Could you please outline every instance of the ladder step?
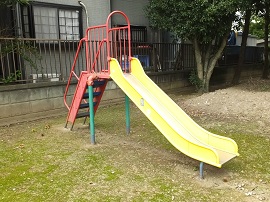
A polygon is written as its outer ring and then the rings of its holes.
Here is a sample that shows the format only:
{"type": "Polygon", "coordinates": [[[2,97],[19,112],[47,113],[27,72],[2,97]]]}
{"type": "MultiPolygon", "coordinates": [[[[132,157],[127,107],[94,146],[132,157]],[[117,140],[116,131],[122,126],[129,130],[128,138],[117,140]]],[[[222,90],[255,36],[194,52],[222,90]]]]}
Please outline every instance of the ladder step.
{"type": "Polygon", "coordinates": [[[82,113],[78,113],[76,116],[76,118],[88,117],[89,116],[89,112],[80,112],[82,113]]]}
{"type": "MultiPolygon", "coordinates": [[[[88,108],[89,107],[89,103],[84,103],[80,104],[80,105],[79,109],[88,108]]],[[[94,104],[94,106],[98,103],[96,102],[92,103],[94,104]]]]}
{"type": "Polygon", "coordinates": [[[101,95],[101,92],[94,92],[93,95],[93,97],[97,97],[97,96],[101,95]]]}
{"type": "MultiPolygon", "coordinates": [[[[93,97],[96,97],[100,95],[102,93],[100,92],[94,92],[93,95],[93,97]]],[[[89,93],[85,93],[83,96],[83,99],[88,99],[89,97],[89,93]]]]}
{"type": "Polygon", "coordinates": [[[101,86],[105,84],[105,80],[100,80],[102,81],[96,80],[94,80],[94,85],[93,86],[94,88],[97,87],[101,86]]]}
{"type": "Polygon", "coordinates": [[[79,109],[89,108],[87,107],[89,107],[89,103],[82,103],[81,105],[80,103],[79,109]]]}

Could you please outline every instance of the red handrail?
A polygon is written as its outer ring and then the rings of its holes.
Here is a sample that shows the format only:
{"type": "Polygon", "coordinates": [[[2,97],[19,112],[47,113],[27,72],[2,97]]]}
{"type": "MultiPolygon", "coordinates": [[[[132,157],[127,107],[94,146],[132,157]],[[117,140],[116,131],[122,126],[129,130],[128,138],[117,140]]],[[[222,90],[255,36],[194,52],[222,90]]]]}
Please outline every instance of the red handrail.
{"type": "MultiPolygon", "coordinates": [[[[110,59],[112,56],[110,50],[110,43],[109,45],[110,37],[110,33],[114,31],[118,31],[127,29],[127,33],[128,37],[127,39],[128,43],[128,53],[126,54],[125,50],[126,44],[125,44],[126,42],[125,37],[122,44],[120,44],[120,45],[120,49],[123,43],[124,47],[124,55],[129,55],[128,56],[129,66],[130,69],[131,51],[131,41],[130,26],[130,22],[126,14],[121,11],[115,11],[111,13],[110,13],[107,19],[106,25],[107,35],[107,51],[108,69],[110,74],[110,62],[109,64],[110,59]],[[127,25],[128,26],[120,27],[116,27],[110,28],[109,26],[111,17],[116,14],[119,14],[123,16],[125,18],[127,25]]],[[[122,65],[122,62],[124,62],[124,67],[126,63],[125,58],[124,61],[122,59],[122,54],[121,50],[119,54],[120,58],[120,65],[122,65]]],[[[124,38],[125,36],[125,31],[123,34],[124,38]]],[[[121,43],[121,38],[119,38],[120,43],[121,43]]],[[[121,31],[120,33],[119,31],[119,35],[121,35],[121,31]]],[[[125,67],[125,71],[127,71],[125,67]]],[[[117,48],[116,46],[115,48],[117,48]]]]}
{"type": "Polygon", "coordinates": [[[64,95],[64,103],[67,108],[70,109],[70,108],[67,103],[66,99],[69,88],[71,81],[72,77],[75,76],[78,81],[79,79],[79,78],[74,71],[74,70],[76,66],[77,59],[79,55],[81,48],[82,44],[85,40],[85,38],[82,38],[79,43],[75,56],[74,61],[72,66],[70,76],[69,74],[69,79],[68,79],[64,95]]]}
{"type": "Polygon", "coordinates": [[[85,37],[80,40],[74,59],[70,74],[65,91],[64,96],[64,103],[67,108],[70,109],[67,103],[66,99],[70,84],[73,76],[78,80],[80,79],[75,72],[75,68],[83,43],[85,43],[85,50],[86,68],[81,71],[87,71],[89,74],[94,73],[99,74],[100,78],[109,78],[110,74],[110,60],[112,56],[119,60],[120,65],[124,64],[123,71],[129,71],[131,67],[130,68],[131,52],[131,41],[130,26],[130,22],[127,16],[121,11],[115,11],[110,13],[107,19],[106,24],[97,26],[93,26],[86,29],[85,37]],[[125,18],[127,25],[125,26],[111,27],[111,17],[116,14],[120,14],[125,18]],[[95,43],[98,43],[98,45],[95,49],[95,43]],[[127,69],[126,64],[129,64],[127,69]],[[100,65],[100,67],[97,66],[100,65]]]}

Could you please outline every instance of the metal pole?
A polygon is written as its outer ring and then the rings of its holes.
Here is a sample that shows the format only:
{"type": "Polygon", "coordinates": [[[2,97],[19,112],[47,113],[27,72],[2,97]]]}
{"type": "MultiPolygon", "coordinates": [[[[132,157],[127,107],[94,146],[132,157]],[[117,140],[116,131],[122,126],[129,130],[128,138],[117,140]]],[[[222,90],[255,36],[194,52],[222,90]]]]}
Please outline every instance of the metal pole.
{"type": "Polygon", "coordinates": [[[89,17],[86,5],[82,2],[80,1],[77,2],[83,7],[83,8],[85,12],[86,18],[86,22],[88,28],[89,26],[89,17]]]}
{"type": "Polygon", "coordinates": [[[200,162],[200,178],[203,179],[204,179],[203,173],[204,163],[202,162],[200,162]]]}
{"type": "Polygon", "coordinates": [[[95,144],[95,133],[94,118],[94,109],[93,94],[93,87],[94,86],[90,85],[88,87],[89,98],[88,103],[89,101],[89,109],[90,125],[90,134],[91,144],[95,144]]]}
{"type": "Polygon", "coordinates": [[[130,134],[130,101],[128,96],[126,94],[125,97],[125,106],[126,120],[126,129],[127,135],[130,134]]]}

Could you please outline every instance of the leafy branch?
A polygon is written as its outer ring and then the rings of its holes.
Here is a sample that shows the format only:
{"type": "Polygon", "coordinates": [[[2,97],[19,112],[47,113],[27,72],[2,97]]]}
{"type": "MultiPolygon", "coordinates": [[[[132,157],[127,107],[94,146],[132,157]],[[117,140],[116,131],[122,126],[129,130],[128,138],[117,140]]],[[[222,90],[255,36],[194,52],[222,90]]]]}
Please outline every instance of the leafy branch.
{"type": "Polygon", "coordinates": [[[9,41],[2,47],[1,52],[2,55],[14,54],[14,53],[19,55],[23,60],[28,62],[30,66],[36,70],[38,69],[37,66],[36,62],[32,59],[35,58],[35,60],[41,60],[42,58],[38,50],[31,42],[26,42],[18,40],[20,39],[15,39],[13,43],[9,41]]]}
{"type": "Polygon", "coordinates": [[[14,4],[18,3],[22,5],[28,5],[30,0],[1,0],[0,5],[1,6],[16,5],[14,4]]]}
{"type": "Polygon", "coordinates": [[[17,81],[19,78],[20,80],[20,78],[22,74],[20,70],[18,70],[14,73],[12,73],[8,76],[7,77],[7,78],[2,79],[2,81],[5,85],[6,84],[17,81]]]}

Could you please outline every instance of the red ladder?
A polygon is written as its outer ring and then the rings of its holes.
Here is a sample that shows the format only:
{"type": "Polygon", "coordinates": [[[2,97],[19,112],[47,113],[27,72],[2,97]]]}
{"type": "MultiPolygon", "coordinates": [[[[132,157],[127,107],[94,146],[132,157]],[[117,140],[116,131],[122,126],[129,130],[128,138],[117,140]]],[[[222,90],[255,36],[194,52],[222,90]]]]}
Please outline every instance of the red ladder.
{"type": "Polygon", "coordinates": [[[110,77],[110,71],[109,62],[111,57],[118,59],[119,63],[124,65],[123,70],[124,72],[128,72],[130,67],[129,62],[131,56],[130,23],[126,15],[120,11],[114,11],[107,18],[106,24],[87,28],[85,37],[80,40],[67,84],[64,96],[64,104],[69,110],[66,122],[66,128],[69,122],[72,123],[71,129],[72,129],[77,118],[86,117],[90,116],[89,110],[89,106],[94,106],[94,114],[97,110],[101,99],[106,87],[107,82],[110,77]],[[111,17],[115,14],[120,14],[126,21],[128,25],[116,27],[110,27],[111,21],[111,17]],[[70,87],[73,82],[78,82],[74,93],[69,93],[70,87]],[[87,86],[93,86],[93,96],[89,96],[87,90],[87,86]],[[71,104],[67,104],[71,94],[73,94],[71,104]],[[90,100],[89,97],[93,97],[93,100],[90,100]],[[83,65],[85,68],[81,69],[83,65]]]}
{"type": "Polygon", "coordinates": [[[107,82],[107,80],[103,79],[95,80],[93,85],[94,89],[93,96],[93,100],[89,100],[89,94],[87,90],[87,82],[89,75],[86,71],[82,71],[78,81],[78,83],[76,87],[75,93],[72,100],[67,118],[66,127],[67,127],[68,122],[72,122],[71,131],[73,127],[76,119],[78,118],[87,117],[89,116],[89,102],[93,102],[94,108],[94,114],[97,110],[100,102],[106,86],[107,82]]]}

